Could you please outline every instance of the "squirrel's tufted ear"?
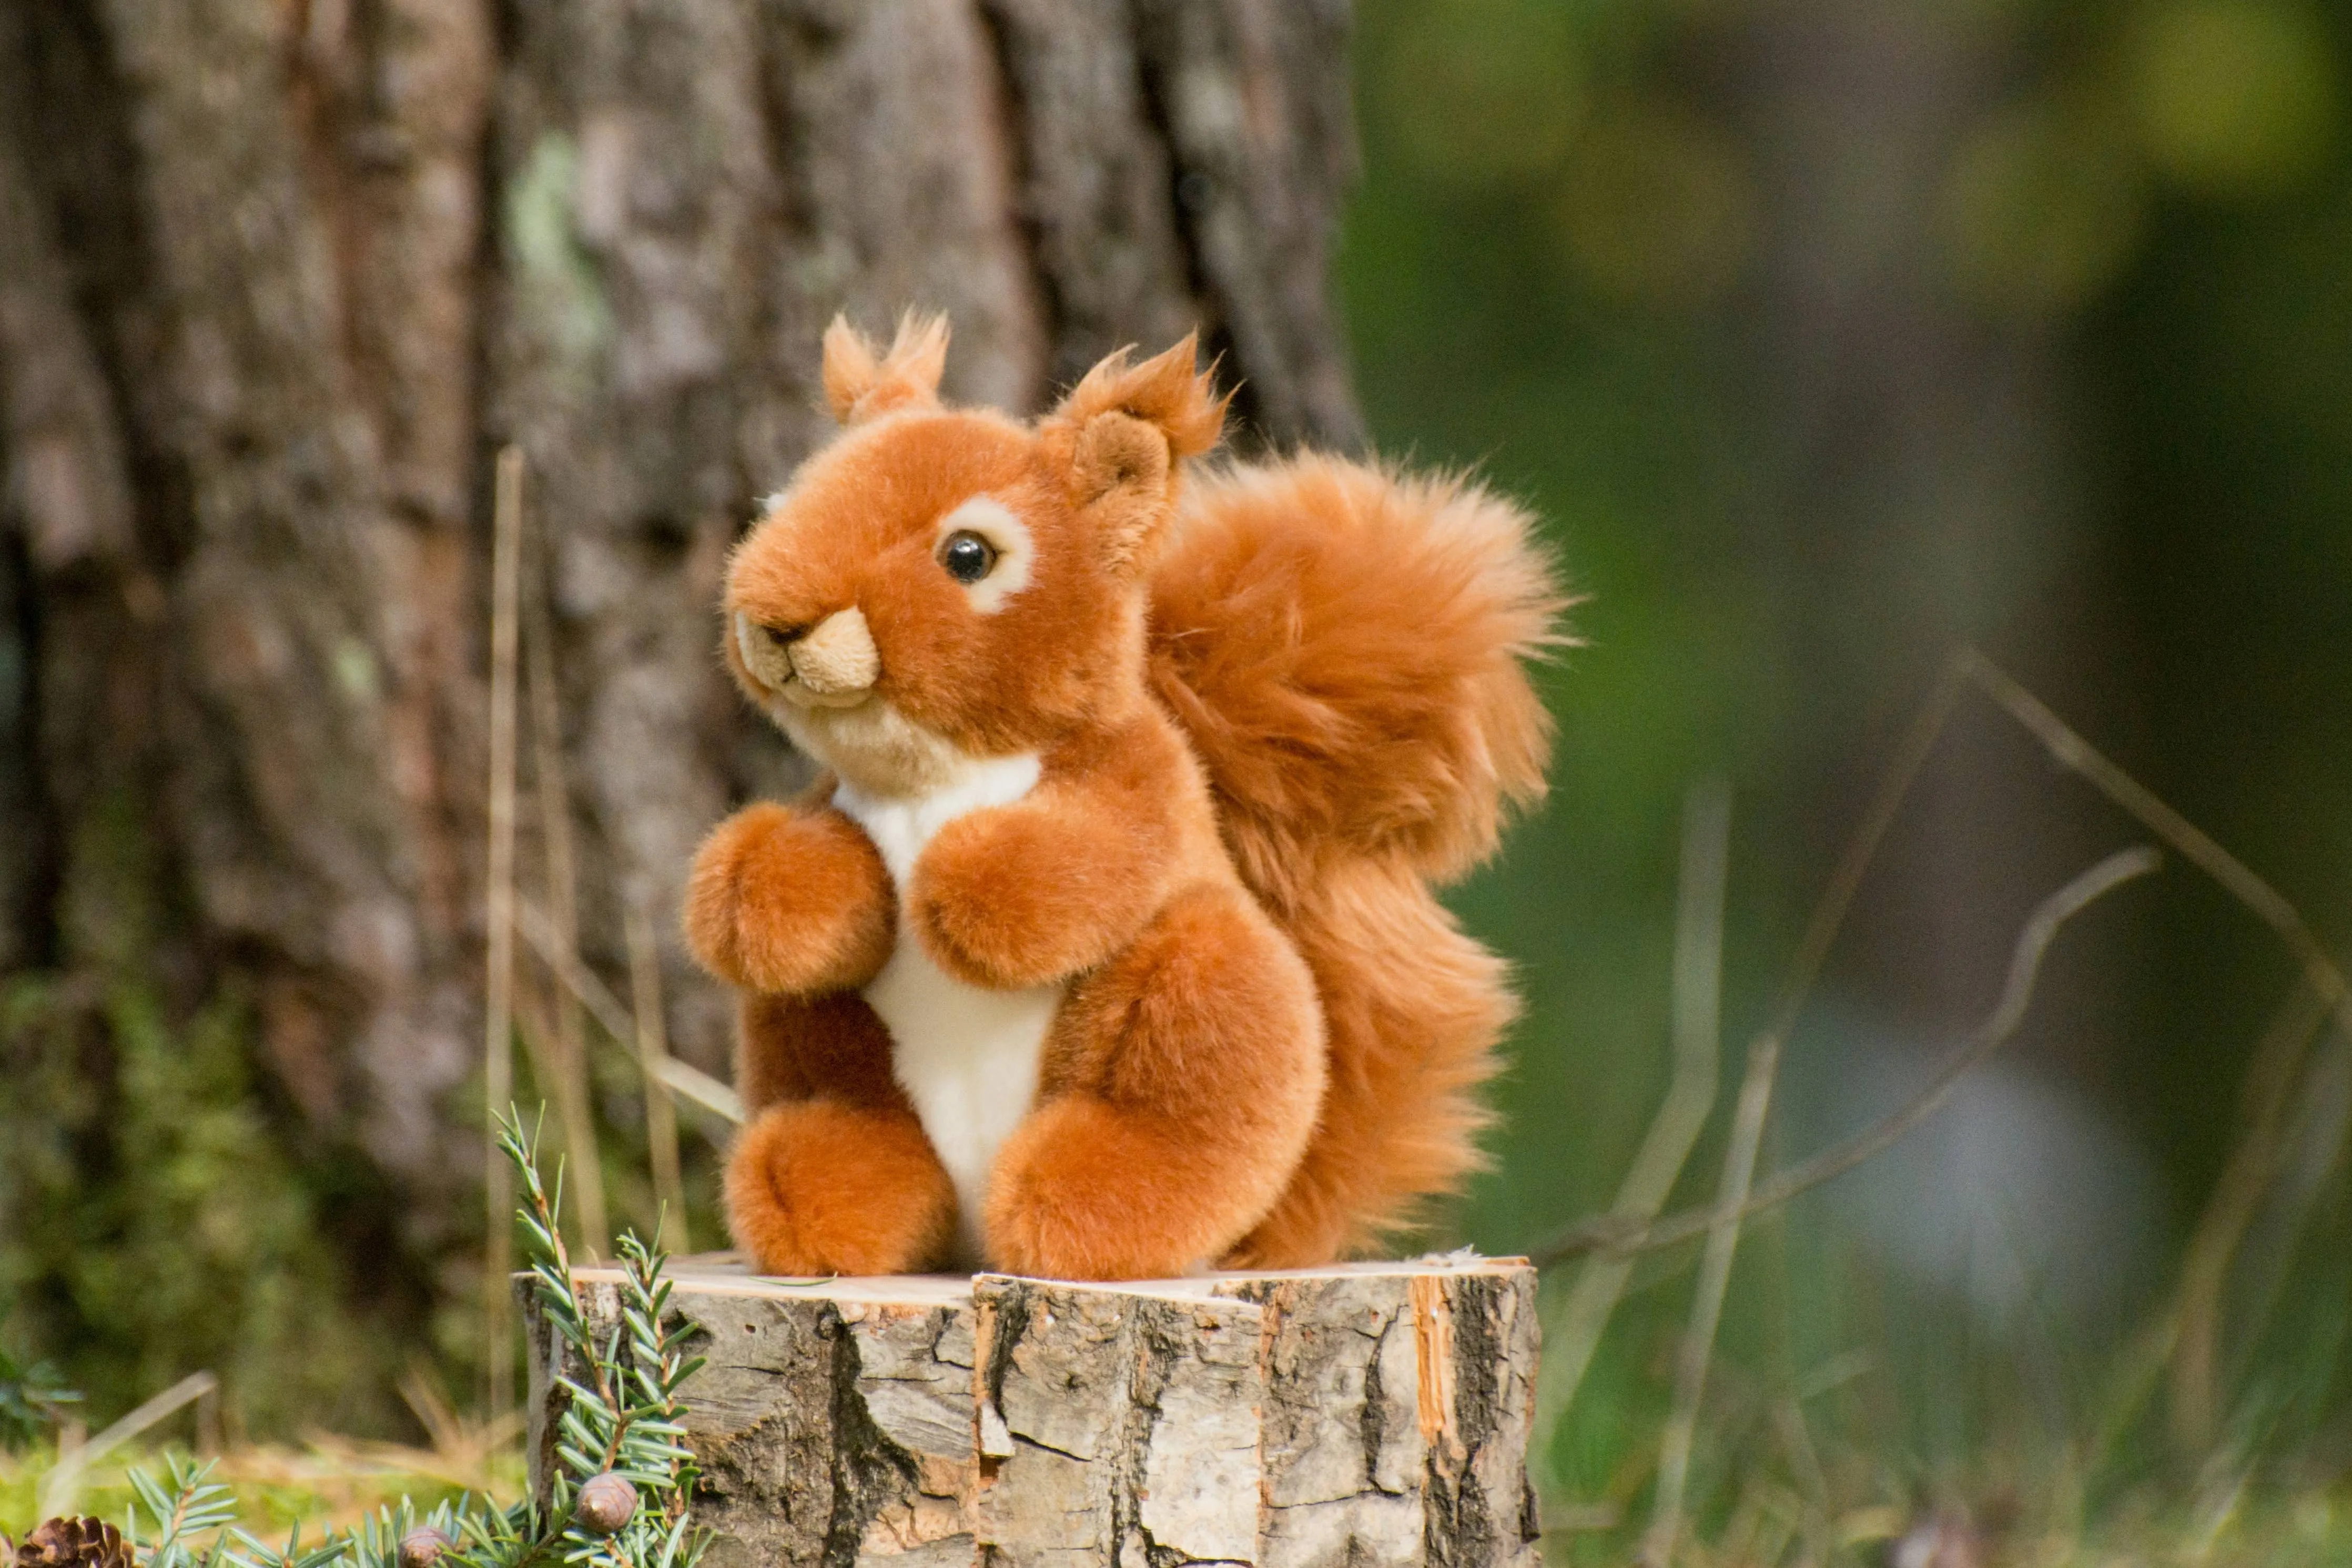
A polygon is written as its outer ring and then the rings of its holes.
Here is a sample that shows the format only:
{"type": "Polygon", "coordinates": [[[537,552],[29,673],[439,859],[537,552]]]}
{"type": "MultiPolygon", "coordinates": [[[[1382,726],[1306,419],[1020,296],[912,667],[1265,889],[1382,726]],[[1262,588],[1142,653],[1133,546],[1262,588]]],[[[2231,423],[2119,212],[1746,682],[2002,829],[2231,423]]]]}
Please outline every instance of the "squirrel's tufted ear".
{"type": "Polygon", "coordinates": [[[1112,566],[1124,570],[1139,560],[1170,513],[1180,460],[1208,451],[1220,438],[1230,394],[1216,396],[1212,371],[1196,371],[1197,333],[1140,365],[1129,363],[1129,350],[1121,349],[1095,366],[1041,423],[1041,435],[1055,461],[1066,465],[1071,498],[1093,518],[1112,566]]]}
{"type": "Polygon", "coordinates": [[[829,407],[842,424],[856,424],[900,408],[935,405],[950,334],[944,314],[920,314],[910,310],[901,317],[891,348],[877,359],[873,346],[839,314],[823,336],[822,382],[829,407]]]}

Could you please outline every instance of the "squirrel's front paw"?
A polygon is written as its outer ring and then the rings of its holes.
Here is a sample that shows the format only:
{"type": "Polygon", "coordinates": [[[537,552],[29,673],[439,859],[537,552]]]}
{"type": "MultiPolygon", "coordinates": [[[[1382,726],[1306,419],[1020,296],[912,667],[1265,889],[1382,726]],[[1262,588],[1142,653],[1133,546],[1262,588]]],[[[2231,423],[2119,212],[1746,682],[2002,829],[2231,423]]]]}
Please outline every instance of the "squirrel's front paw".
{"type": "Polygon", "coordinates": [[[1134,900],[1123,889],[1104,887],[1106,856],[1092,855],[1082,833],[1024,810],[975,815],[951,824],[935,838],[918,863],[909,894],[910,923],[936,961],[948,972],[974,985],[1004,990],[1056,981],[1102,962],[1128,932],[1117,915],[1134,900]]]}
{"type": "Polygon", "coordinates": [[[877,974],[891,949],[893,914],[888,874],[870,841],[835,811],[802,812],[774,804],[760,804],[736,813],[713,831],[695,857],[685,901],[685,926],[689,947],[700,962],[718,977],[746,989],[792,995],[855,988],[877,974]]]}
{"type": "Polygon", "coordinates": [[[730,1231],[761,1273],[789,1275],[873,1275],[911,1271],[940,1259],[950,1238],[955,1213],[952,1186],[916,1119],[824,1099],[772,1105],[743,1131],[730,1157],[724,1184],[730,1231]]]}

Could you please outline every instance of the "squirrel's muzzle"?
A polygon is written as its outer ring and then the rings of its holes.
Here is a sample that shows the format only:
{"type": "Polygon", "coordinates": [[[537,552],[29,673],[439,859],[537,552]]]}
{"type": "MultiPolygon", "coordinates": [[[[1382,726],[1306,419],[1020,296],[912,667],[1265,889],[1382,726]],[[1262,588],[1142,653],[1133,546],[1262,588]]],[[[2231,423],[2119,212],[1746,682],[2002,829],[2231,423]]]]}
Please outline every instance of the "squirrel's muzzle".
{"type": "Polygon", "coordinates": [[[878,653],[863,612],[855,606],[831,615],[784,648],[793,679],[780,686],[782,695],[805,706],[847,707],[864,700],[880,673],[878,653]]]}
{"type": "Polygon", "coordinates": [[[864,701],[879,674],[879,657],[862,612],[855,607],[833,614],[806,632],[761,626],[739,611],[734,617],[736,639],[745,669],[759,685],[803,707],[848,707],[864,701]]]}

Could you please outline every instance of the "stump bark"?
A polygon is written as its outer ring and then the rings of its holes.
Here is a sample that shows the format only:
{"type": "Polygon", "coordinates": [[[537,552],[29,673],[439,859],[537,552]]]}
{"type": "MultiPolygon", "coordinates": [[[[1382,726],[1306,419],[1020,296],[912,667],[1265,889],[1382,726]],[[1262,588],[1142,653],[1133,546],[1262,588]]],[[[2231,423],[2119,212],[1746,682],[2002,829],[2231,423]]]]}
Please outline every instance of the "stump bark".
{"type": "MultiPolygon", "coordinates": [[[[1246,1563],[1269,1567],[1536,1563],[1538,1531],[1527,1469],[1538,1339],[1534,1272],[1522,1260],[1454,1257],[1124,1284],[1070,1283],[992,1275],[784,1282],[709,1259],[674,1263],[672,1309],[693,1326],[706,1365],[687,1385],[688,1442],[706,1472],[694,1516],[716,1532],[707,1568],[779,1568],[785,1564],[1116,1564],[1246,1563]]],[[[563,1393],[550,1325],[531,1316],[532,1481],[543,1490],[563,1393]]],[[[617,1312],[618,1272],[586,1269],[578,1276],[593,1318],[617,1312]]]]}

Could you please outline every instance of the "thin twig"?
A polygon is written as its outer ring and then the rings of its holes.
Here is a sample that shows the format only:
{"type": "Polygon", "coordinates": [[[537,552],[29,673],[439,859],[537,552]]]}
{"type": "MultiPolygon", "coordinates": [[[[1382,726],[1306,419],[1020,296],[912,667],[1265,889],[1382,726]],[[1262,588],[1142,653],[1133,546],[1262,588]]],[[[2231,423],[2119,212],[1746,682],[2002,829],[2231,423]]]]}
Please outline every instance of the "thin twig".
{"type": "MultiPolygon", "coordinates": [[[[1673,1069],[1669,1087],[1611,1209],[1612,1218],[1645,1226],[1663,1209],[1712,1111],[1717,1091],[1723,928],[1731,799],[1727,784],[1717,779],[1693,787],[1685,795],[1672,996],[1673,1069]]],[[[1579,1273],[1547,1352],[1535,1430],[1549,1433],[1573,1402],[1633,1268],[1631,1258],[1607,1256],[1591,1259],[1579,1273]]]]}
{"type": "Polygon", "coordinates": [[[1781,1037],[1769,1032],[1758,1037],[1750,1048],[1687,1330],[1678,1360],[1675,1404],[1663,1435],[1654,1520],[1643,1550],[1649,1568],[1668,1568],[1680,1529],[1690,1459],[1702,1396],[1777,1075],[1781,1037]]]}
{"type": "MultiPolygon", "coordinates": [[[[559,950],[569,956],[578,953],[576,869],[553,649],[554,635],[546,587],[547,562],[531,573],[522,596],[524,655],[532,722],[534,776],[537,788],[548,915],[559,950]]],[[[585,1250],[592,1259],[604,1257],[612,1244],[579,1003],[568,987],[558,987],[553,1001],[555,1088],[569,1163],[578,1192],[577,1218],[585,1250]]]]}
{"type": "Polygon", "coordinates": [[[2076,877],[2039,905],[2020,933],[2000,998],[1969,1041],[1909,1103],[1847,1144],[1779,1174],[1759,1189],[1753,1202],[1759,1208],[1778,1205],[1866,1163],[1941,1110],[1963,1079],[2010,1040],[2026,1016],[2042,964],[2061,926],[2092,903],[2126,883],[2158,870],[2162,859],[2151,847],[2135,846],[2109,856],[2076,877]]]}
{"type": "Polygon", "coordinates": [[[681,1252],[692,1251],[681,1174],[676,1107],[659,1068],[668,1056],[657,951],[651,925],[642,908],[633,903],[627,906],[625,920],[631,963],[631,986],[635,1042],[644,1080],[648,1150],[656,1199],[664,1220],[674,1226],[675,1247],[681,1252]]]}
{"type": "MultiPolygon", "coordinates": [[[[600,978],[572,955],[562,950],[543,913],[527,899],[517,901],[517,929],[555,977],[577,998],[609,1037],[627,1050],[635,1037],[635,1019],[600,978]]],[[[676,1093],[738,1126],[747,1119],[740,1097],[733,1089],[674,1057],[664,1056],[656,1066],[658,1077],[676,1093]]]]}
{"type": "MultiPolygon", "coordinates": [[[[2151,848],[2137,846],[2107,857],[2055,892],[2034,911],[2017,938],[2002,992],[1990,1013],[1936,1076],[1905,1104],[1853,1138],[1763,1183],[1742,1205],[1736,1218],[1752,1218],[1851,1170],[1889,1147],[1942,1108],[1961,1079],[2006,1044],[2026,1015],[2043,958],[2063,925],[2105,894],[2158,868],[2159,858],[2151,848]]],[[[1718,1205],[1683,1212],[1644,1228],[1628,1228],[1608,1216],[1569,1228],[1530,1257],[1542,1264],[1588,1253],[1624,1254],[1659,1249],[1686,1242],[1735,1217],[1718,1205]]]]}
{"type": "Polygon", "coordinates": [[[2057,762],[2085,779],[2191,862],[2199,866],[2273,930],[2305,970],[2312,985],[2347,1029],[2352,1029],[2352,986],[2297,910],[2268,883],[2095,748],[2031,693],[1971,646],[1958,655],[1962,673],[2032,734],[2057,762]]]}
{"type": "MultiPolygon", "coordinates": [[[[516,754],[516,679],[520,527],[524,464],[520,448],[509,444],[499,454],[496,474],[492,599],[487,916],[485,1077],[486,1123],[493,1123],[512,1098],[512,1009],[516,754]]],[[[511,1270],[511,1180],[506,1158],[493,1138],[488,1146],[486,1171],[486,1232],[488,1246],[482,1299],[488,1409],[494,1423],[513,1407],[513,1369],[508,1277],[511,1270]]]]}

